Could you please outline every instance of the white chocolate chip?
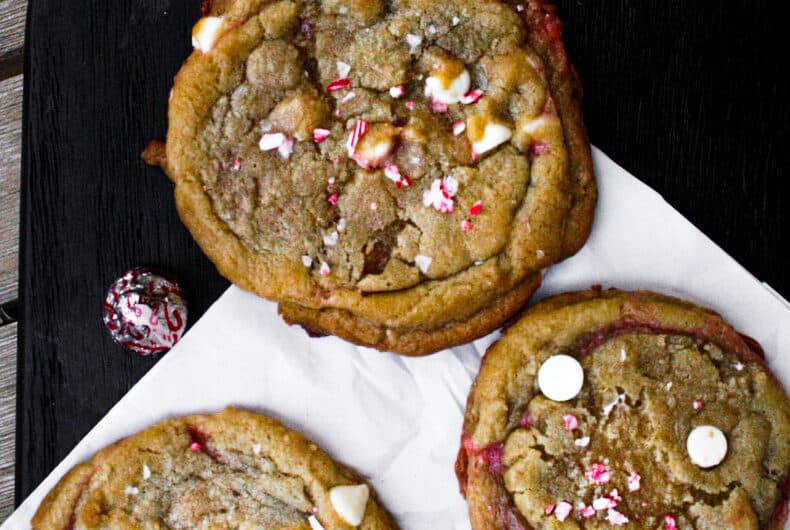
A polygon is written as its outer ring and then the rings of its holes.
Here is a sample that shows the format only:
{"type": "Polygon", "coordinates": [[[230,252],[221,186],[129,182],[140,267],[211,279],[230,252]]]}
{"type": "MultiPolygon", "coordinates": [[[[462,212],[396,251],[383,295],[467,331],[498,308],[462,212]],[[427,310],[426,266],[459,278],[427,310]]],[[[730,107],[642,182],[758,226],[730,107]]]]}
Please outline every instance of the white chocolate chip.
{"type": "Polygon", "coordinates": [[[145,464],[143,466],[143,478],[144,480],[148,480],[151,476],[151,471],[149,467],[145,464]]]}
{"type": "Polygon", "coordinates": [[[711,468],[721,463],[726,456],[728,447],[727,440],[723,432],[715,426],[705,425],[694,428],[689,434],[687,440],[687,451],[692,462],[702,468],[711,468]]]}
{"type": "Polygon", "coordinates": [[[560,402],[569,400],[577,396],[583,386],[584,374],[581,365],[575,358],[568,355],[561,354],[549,357],[541,366],[538,372],[538,385],[542,393],[549,399],[560,402]]]}
{"type": "Polygon", "coordinates": [[[334,231],[330,233],[323,235],[323,241],[326,246],[336,246],[338,239],[339,235],[337,231],[334,231]]]}
{"type": "Polygon", "coordinates": [[[451,21],[452,26],[457,26],[460,22],[460,21],[459,17],[455,16],[454,16],[451,21]]]}
{"type": "Polygon", "coordinates": [[[465,68],[461,73],[449,83],[449,86],[445,87],[443,81],[438,77],[433,75],[428,77],[425,81],[427,95],[432,97],[433,101],[448,105],[458,103],[465,94],[469,91],[471,84],[471,79],[468,71],[465,68]]]}
{"type": "Polygon", "coordinates": [[[416,266],[421,270],[423,274],[427,274],[432,262],[432,258],[422,255],[416,255],[414,259],[416,266]]]}
{"type": "Polygon", "coordinates": [[[303,255],[301,258],[302,264],[306,267],[311,267],[313,261],[311,256],[307,255],[303,255]]]}
{"type": "Polygon", "coordinates": [[[212,49],[221,29],[225,17],[204,17],[197,22],[193,28],[192,33],[192,44],[194,48],[199,50],[204,53],[208,53],[212,49]]]}
{"type": "Polygon", "coordinates": [[[473,151],[478,154],[482,154],[493,149],[511,138],[512,134],[509,128],[501,124],[495,123],[487,123],[484,130],[482,138],[473,142],[473,151]]]}
{"type": "MultiPolygon", "coordinates": [[[[256,444],[252,446],[253,453],[257,456],[259,456],[261,452],[262,448],[262,445],[260,444],[256,444]]],[[[308,258],[310,257],[308,256],[307,256],[308,258]]]]}
{"type": "Polygon", "coordinates": [[[125,489],[125,495],[130,496],[135,496],[139,494],[139,489],[136,487],[131,486],[127,486],[125,489]]]}
{"type": "Polygon", "coordinates": [[[362,522],[370,492],[366,484],[351,486],[336,486],[330,490],[330,501],[335,511],[344,521],[353,526],[357,526],[362,522]]]}
{"type": "Polygon", "coordinates": [[[588,436],[584,436],[586,437],[582,437],[575,440],[574,443],[577,447],[579,447],[583,448],[588,446],[590,442],[590,437],[588,436]]]}

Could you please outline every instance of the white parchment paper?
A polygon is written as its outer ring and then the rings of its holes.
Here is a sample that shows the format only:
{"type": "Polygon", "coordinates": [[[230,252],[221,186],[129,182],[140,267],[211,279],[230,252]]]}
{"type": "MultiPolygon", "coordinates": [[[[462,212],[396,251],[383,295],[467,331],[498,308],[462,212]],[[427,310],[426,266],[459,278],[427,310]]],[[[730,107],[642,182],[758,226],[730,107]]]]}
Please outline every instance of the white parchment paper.
{"type": "MultiPolygon", "coordinates": [[[[276,305],[231,286],[172,351],[145,376],[70,453],[3,525],[2,529],[29,528],[29,522],[41,500],[68,469],[114,441],[170,416],[216,411],[230,404],[254,409],[276,417],[316,441],[335,458],[354,467],[368,478],[404,530],[460,530],[469,528],[465,504],[459,493],[453,470],[467,393],[485,349],[496,337],[496,333],[470,344],[423,358],[409,359],[351,345],[334,337],[311,339],[298,327],[289,327],[276,315],[276,305]]],[[[600,152],[593,150],[600,196],[593,233],[587,245],[574,257],[550,269],[537,298],[599,284],[629,289],[646,288],[674,294],[716,309],[740,331],[751,335],[764,346],[769,364],[790,389],[790,306],[767,286],[759,282],[651,190],[600,152]]]]}

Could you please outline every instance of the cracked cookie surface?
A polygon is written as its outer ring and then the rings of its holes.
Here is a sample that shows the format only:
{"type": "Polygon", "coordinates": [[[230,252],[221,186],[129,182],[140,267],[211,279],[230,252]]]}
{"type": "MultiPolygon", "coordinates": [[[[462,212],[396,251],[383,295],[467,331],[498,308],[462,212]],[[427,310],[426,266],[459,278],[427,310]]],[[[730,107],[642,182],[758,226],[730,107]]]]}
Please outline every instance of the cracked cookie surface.
{"type": "Polygon", "coordinates": [[[612,290],[582,292],[548,299],[527,312],[487,353],[467,405],[461,449],[456,467],[475,529],[514,528],[648,528],[745,529],[782,528],[787,510],[788,466],[790,462],[790,405],[782,387],[765,365],[758,346],[738,334],[712,312],[675,299],[645,292],[627,293],[612,290]],[[546,359],[561,354],[575,356],[584,371],[584,383],[578,395],[567,401],[553,401],[541,393],[536,374],[546,359]],[[690,431],[698,426],[715,426],[727,439],[726,457],[715,467],[703,468],[692,462],[687,444],[690,431]]]}
{"type": "Polygon", "coordinates": [[[333,333],[358,343],[408,354],[427,353],[473,339],[499,326],[523,304],[540,282],[541,270],[578,250],[589,233],[596,194],[589,149],[581,117],[580,87],[560,41],[560,25],[550,5],[536,1],[523,4],[461,0],[447,2],[356,0],[238,0],[215,5],[212,14],[222,17],[216,37],[189,58],[177,76],[170,104],[166,157],[155,157],[176,184],[176,202],[183,221],[221,272],[239,286],[280,302],[283,316],[317,334],[333,333]]]}
{"type": "MultiPolygon", "coordinates": [[[[327,530],[355,528],[338,514],[331,498],[334,487],[359,485],[363,482],[352,470],[334,462],[313,443],[272,419],[250,412],[230,408],[216,415],[187,417],[162,422],[100,451],[89,462],[74,467],[46,497],[32,521],[32,529],[128,529],[147,528],[188,529],[203,528],[226,529],[276,529],[311,530],[311,517],[327,530]]],[[[395,529],[395,525],[371,493],[357,527],[364,529],[395,529]]]]}

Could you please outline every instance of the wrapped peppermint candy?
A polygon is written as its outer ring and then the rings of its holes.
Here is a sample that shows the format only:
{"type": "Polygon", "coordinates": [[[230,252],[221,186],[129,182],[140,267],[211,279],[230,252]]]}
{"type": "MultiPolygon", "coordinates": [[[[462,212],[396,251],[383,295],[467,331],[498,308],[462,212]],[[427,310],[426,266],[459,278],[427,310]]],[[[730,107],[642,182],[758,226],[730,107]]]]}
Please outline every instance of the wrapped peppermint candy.
{"type": "Polygon", "coordinates": [[[113,340],[125,348],[142,355],[147,355],[166,351],[173,347],[183,335],[187,320],[187,306],[181,289],[173,279],[144,267],[137,267],[127,272],[113,283],[108,292],[103,305],[103,320],[113,340]]]}

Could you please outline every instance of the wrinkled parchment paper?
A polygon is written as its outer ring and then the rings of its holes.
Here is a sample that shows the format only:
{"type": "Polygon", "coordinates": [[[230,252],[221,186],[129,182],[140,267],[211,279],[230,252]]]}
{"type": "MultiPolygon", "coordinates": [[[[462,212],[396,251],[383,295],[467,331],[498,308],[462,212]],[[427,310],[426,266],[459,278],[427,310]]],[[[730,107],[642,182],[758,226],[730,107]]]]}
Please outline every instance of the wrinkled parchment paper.
{"type": "MultiPolygon", "coordinates": [[[[355,346],[333,337],[310,339],[299,327],[289,327],[276,315],[276,305],[231,286],[181,341],[137,384],[71,452],[3,525],[1,529],[26,528],[40,501],[68,469],[110,443],[168,417],[223,409],[228,404],[254,409],[273,416],[310,437],[334,457],[365,474],[404,530],[460,530],[469,528],[465,503],[459,494],[453,471],[466,397],[483,352],[498,334],[424,358],[410,359],[355,346]]],[[[681,296],[716,309],[740,331],[751,335],[763,345],[770,365],[790,389],[790,306],[766,285],[759,282],[650,189],[595,149],[594,161],[599,182],[600,196],[593,233],[587,245],[574,257],[550,269],[536,298],[598,284],[628,289],[647,288],[681,296]]]]}

